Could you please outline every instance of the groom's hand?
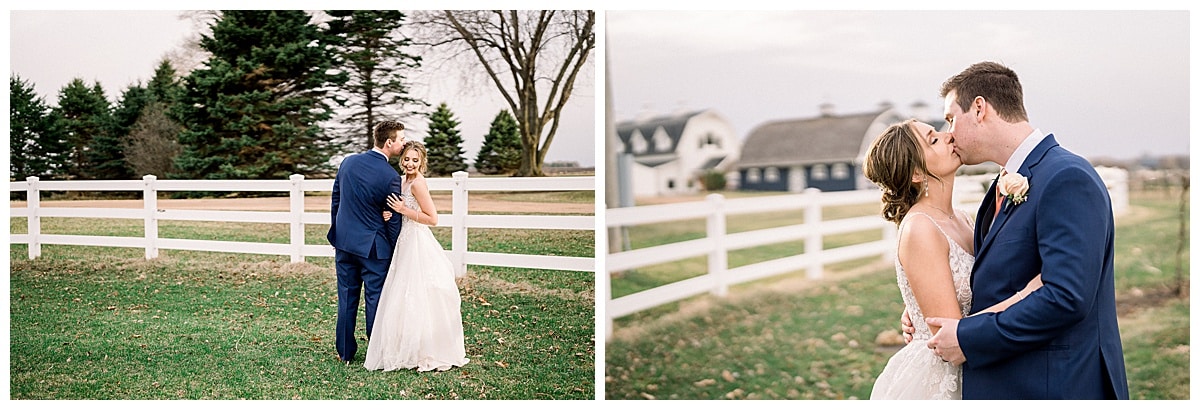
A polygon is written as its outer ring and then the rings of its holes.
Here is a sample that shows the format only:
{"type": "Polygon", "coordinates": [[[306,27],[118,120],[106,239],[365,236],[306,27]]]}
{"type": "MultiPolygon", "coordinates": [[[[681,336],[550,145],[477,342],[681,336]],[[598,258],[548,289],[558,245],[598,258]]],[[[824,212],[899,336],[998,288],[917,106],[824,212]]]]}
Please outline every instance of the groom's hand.
{"type": "Polygon", "coordinates": [[[959,365],[965,362],[966,359],[959,345],[957,337],[957,325],[959,321],[955,319],[939,318],[926,318],[926,323],[931,327],[937,327],[941,329],[928,341],[927,346],[934,351],[934,354],[943,360],[955,365],[959,365]]]}
{"type": "Polygon", "coordinates": [[[913,324],[906,308],[903,312],[900,320],[901,324],[901,328],[905,344],[911,343],[913,339],[913,335],[915,334],[915,327],[913,324]]]}

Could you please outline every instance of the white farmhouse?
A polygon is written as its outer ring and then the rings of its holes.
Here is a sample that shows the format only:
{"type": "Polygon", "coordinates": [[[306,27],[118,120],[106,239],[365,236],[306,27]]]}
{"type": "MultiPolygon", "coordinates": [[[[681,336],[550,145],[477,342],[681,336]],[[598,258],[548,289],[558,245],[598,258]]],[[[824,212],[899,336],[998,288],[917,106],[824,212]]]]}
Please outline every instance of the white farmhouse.
{"type": "Polygon", "coordinates": [[[702,176],[709,171],[724,173],[733,171],[732,166],[737,160],[741,144],[729,122],[712,110],[703,110],[686,113],[619,122],[616,126],[617,135],[621,143],[620,152],[628,154],[631,161],[622,161],[630,165],[628,181],[632,183],[631,193],[636,197],[660,196],[695,193],[703,189],[702,176]]]}

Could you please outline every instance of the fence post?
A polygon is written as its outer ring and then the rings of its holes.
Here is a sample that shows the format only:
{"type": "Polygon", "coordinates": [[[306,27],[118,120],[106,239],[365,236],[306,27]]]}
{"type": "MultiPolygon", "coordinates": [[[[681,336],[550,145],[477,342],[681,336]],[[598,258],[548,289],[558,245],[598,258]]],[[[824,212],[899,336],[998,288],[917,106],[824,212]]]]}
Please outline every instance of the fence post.
{"type": "Polygon", "coordinates": [[[453,172],[454,188],[452,192],[452,244],[451,259],[455,266],[455,277],[464,277],[466,273],[465,255],[467,251],[467,235],[466,218],[468,210],[468,192],[467,187],[468,173],[464,171],[453,172]]]}
{"type": "Polygon", "coordinates": [[[304,206],[304,191],[302,187],[304,176],[297,174],[293,174],[289,176],[290,184],[290,242],[292,246],[291,257],[291,263],[304,262],[303,249],[306,241],[303,222],[304,206]]]}
{"type": "Polygon", "coordinates": [[[898,234],[896,225],[895,225],[889,221],[883,225],[883,242],[886,247],[882,253],[882,260],[885,262],[890,262],[894,260],[897,247],[898,234]]]}
{"type": "MultiPolygon", "coordinates": [[[[603,280],[603,284],[601,288],[604,293],[601,299],[606,304],[602,306],[613,306],[612,300],[611,279],[611,272],[606,267],[602,272],[603,280]]],[[[607,341],[612,339],[614,323],[613,314],[606,310],[604,314],[604,340],[607,341]]],[[[596,252],[598,257],[607,252],[601,252],[596,252]]],[[[598,241],[597,243],[606,243],[598,241]]],[[[603,235],[603,233],[598,234],[603,235]]]]}
{"type": "Polygon", "coordinates": [[[707,236],[713,241],[714,247],[708,258],[708,274],[712,275],[714,283],[713,294],[719,297],[723,297],[727,295],[729,279],[727,275],[728,268],[725,238],[726,234],[726,221],[724,197],[719,194],[709,194],[706,199],[713,208],[707,219],[707,236]]]}
{"type": "Polygon", "coordinates": [[[823,234],[821,230],[822,216],[822,208],[820,200],[821,191],[816,188],[808,188],[804,191],[807,201],[804,213],[804,223],[809,229],[809,234],[805,241],[805,254],[810,255],[810,265],[807,270],[807,279],[819,279],[823,277],[823,262],[821,255],[823,248],[823,234]]]}
{"type": "Polygon", "coordinates": [[[156,175],[145,175],[143,178],[143,198],[145,214],[145,218],[144,227],[146,243],[145,256],[147,260],[157,258],[158,256],[157,238],[158,234],[157,215],[157,190],[155,189],[156,175]]]}
{"type": "Polygon", "coordinates": [[[40,200],[40,195],[39,178],[31,176],[27,178],[28,187],[27,190],[27,206],[29,209],[29,215],[27,219],[29,239],[28,248],[28,255],[31,260],[40,257],[41,252],[40,231],[40,218],[39,214],[40,200]]]}

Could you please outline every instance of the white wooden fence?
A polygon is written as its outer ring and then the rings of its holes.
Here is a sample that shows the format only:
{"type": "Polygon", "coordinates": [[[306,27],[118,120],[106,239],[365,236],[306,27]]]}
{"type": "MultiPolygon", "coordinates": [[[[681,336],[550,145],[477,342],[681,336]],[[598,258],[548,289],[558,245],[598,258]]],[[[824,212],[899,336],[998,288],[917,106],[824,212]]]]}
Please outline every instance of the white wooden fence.
{"type": "MultiPolygon", "coordinates": [[[[808,279],[822,278],[824,265],[879,255],[890,262],[894,253],[896,230],[895,224],[884,220],[877,214],[833,220],[823,220],[822,207],[879,203],[880,195],[877,190],[865,190],[823,193],[815,189],[810,189],[801,194],[732,199],[716,194],[709,195],[706,200],[686,203],[607,209],[605,224],[610,228],[702,218],[706,218],[707,233],[704,238],[607,254],[606,260],[605,291],[606,338],[612,338],[613,319],[704,293],[723,297],[729,286],[805,269],[808,279]],[[675,261],[698,256],[707,256],[708,269],[705,274],[613,299],[611,289],[611,274],[648,266],[675,261]],[[802,224],[728,234],[725,220],[729,215],[792,211],[804,212],[802,224]],[[804,252],[792,256],[731,268],[727,265],[729,251],[799,240],[804,240],[804,252]],[[872,230],[882,230],[883,239],[824,250],[823,238],[829,235],[872,230]]],[[[975,190],[971,184],[964,184],[966,188],[955,193],[955,207],[973,212],[982,197],[982,190],[975,190]]]]}
{"type": "MultiPolygon", "coordinates": [[[[606,338],[612,338],[613,319],[705,293],[725,296],[728,286],[805,269],[808,279],[822,278],[824,265],[878,255],[888,262],[894,257],[896,227],[878,214],[834,220],[822,220],[822,207],[880,203],[880,194],[876,189],[822,193],[814,188],[798,194],[728,200],[717,194],[709,195],[705,201],[607,209],[605,213],[606,228],[625,227],[706,217],[707,232],[704,238],[607,254],[604,275],[606,338]],[[681,260],[698,256],[707,256],[708,268],[706,274],[612,299],[611,274],[648,266],[681,260]],[[726,216],[789,210],[804,212],[803,224],[729,234],[726,229],[726,216]],[[729,269],[728,251],[804,239],[804,253],[729,269]],[[823,236],[882,228],[883,239],[824,250],[823,236]]],[[[973,218],[989,184],[997,176],[993,174],[957,176],[952,201],[954,208],[964,210],[973,218]]],[[[1115,214],[1119,216],[1128,210],[1127,176],[1123,171],[1097,168],[1108,186],[1115,214]]]]}
{"type": "MultiPolygon", "coordinates": [[[[10,190],[28,192],[27,208],[11,208],[11,217],[27,217],[28,234],[11,234],[11,242],[28,244],[29,259],[40,257],[42,244],[145,248],[146,259],[156,258],[162,249],[281,255],[291,255],[291,262],[303,262],[306,257],[334,257],[334,249],[328,244],[305,244],[305,224],[330,225],[330,212],[304,212],[304,193],[310,191],[331,192],[334,180],[330,179],[306,180],[302,175],[292,175],[289,180],[158,180],[152,174],[140,180],[75,181],[40,181],[34,176],[23,182],[10,182],[10,190]],[[286,244],[159,238],[158,222],[164,220],[281,223],[290,225],[290,243],[286,244]],[[158,193],[167,191],[232,192],[290,192],[290,211],[170,210],[157,208],[158,193]],[[145,237],[121,237],[41,234],[42,217],[141,219],[145,225],[145,237]],[[143,209],[75,208],[40,207],[41,191],[143,191],[143,209]]],[[[451,248],[447,250],[459,276],[465,275],[467,264],[478,265],[595,272],[595,258],[479,252],[468,251],[467,228],[595,230],[594,216],[532,215],[468,215],[468,193],[484,191],[590,191],[595,189],[595,177],[489,178],[468,178],[467,172],[457,172],[450,178],[431,178],[427,180],[431,191],[452,191],[452,207],[450,214],[439,214],[439,226],[452,228],[451,248]]]]}

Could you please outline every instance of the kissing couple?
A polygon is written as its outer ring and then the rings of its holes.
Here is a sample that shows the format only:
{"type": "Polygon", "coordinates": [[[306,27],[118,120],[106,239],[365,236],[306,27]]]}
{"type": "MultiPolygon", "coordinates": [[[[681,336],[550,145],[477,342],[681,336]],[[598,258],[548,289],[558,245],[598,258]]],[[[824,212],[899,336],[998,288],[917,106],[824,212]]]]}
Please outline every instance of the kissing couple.
{"type": "Polygon", "coordinates": [[[941,89],[949,129],[945,131],[911,120],[889,127],[870,144],[864,163],[864,175],[882,189],[883,217],[897,224],[896,276],[905,308],[900,322],[910,343],[892,356],[873,385],[871,399],[1128,399],[1128,387],[1116,312],[1114,276],[1114,221],[1108,190],[1091,163],[1061,146],[1054,137],[1029,124],[1021,85],[1014,70],[992,61],[974,64],[945,82],[941,89]],[[953,209],[952,195],[957,168],[988,161],[1003,165],[974,217],[953,209]]]}

